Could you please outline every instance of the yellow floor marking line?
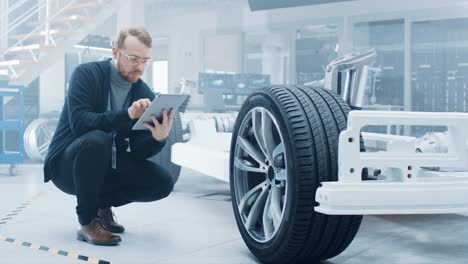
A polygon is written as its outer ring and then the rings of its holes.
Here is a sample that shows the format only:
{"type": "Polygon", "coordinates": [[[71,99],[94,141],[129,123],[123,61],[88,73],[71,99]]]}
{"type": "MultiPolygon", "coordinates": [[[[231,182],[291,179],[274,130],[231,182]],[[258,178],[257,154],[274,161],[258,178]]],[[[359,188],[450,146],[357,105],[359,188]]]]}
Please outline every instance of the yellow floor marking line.
{"type": "Polygon", "coordinates": [[[8,242],[9,243],[35,249],[38,250],[44,251],[55,255],[59,255],[72,258],[75,259],[84,261],[88,263],[95,264],[111,264],[111,262],[78,254],[73,252],[69,252],[64,250],[62,250],[55,248],[43,246],[36,244],[19,240],[16,239],[3,236],[0,235],[0,241],[8,242]]]}

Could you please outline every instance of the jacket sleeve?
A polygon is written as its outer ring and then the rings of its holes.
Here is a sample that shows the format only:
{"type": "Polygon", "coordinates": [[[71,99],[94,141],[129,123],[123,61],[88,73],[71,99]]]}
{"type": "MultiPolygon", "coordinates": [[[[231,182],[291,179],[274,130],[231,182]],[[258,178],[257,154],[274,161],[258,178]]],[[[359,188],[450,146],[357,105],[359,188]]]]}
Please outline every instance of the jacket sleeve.
{"type": "Polygon", "coordinates": [[[154,139],[149,131],[150,130],[140,130],[138,131],[132,131],[131,135],[129,139],[131,153],[135,158],[140,159],[146,159],[151,157],[159,153],[163,149],[166,144],[166,141],[160,142],[154,139]]]}
{"type": "MultiPolygon", "coordinates": [[[[146,129],[147,130],[131,130],[129,138],[130,150],[132,154],[135,158],[142,159],[146,159],[151,157],[157,154],[165,147],[166,141],[160,142],[154,139],[150,131],[146,129]]],[[[145,97],[153,101],[155,96],[151,90],[145,84],[142,88],[146,90],[145,97]]]]}
{"type": "Polygon", "coordinates": [[[90,73],[81,67],[76,68],[71,77],[67,99],[68,103],[69,122],[72,131],[76,136],[80,136],[92,130],[101,130],[105,132],[109,132],[130,125],[132,121],[128,115],[127,110],[108,111],[101,113],[95,112],[93,105],[93,101],[100,99],[92,97],[99,94],[95,87],[95,80],[90,79],[90,73]]]}

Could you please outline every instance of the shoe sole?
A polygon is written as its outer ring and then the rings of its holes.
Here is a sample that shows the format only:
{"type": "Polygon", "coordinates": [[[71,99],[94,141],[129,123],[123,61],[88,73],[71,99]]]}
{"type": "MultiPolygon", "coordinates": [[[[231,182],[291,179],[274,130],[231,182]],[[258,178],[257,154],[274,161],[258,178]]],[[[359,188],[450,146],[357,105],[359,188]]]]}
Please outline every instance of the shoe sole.
{"type": "Polygon", "coordinates": [[[87,239],[87,238],[80,234],[77,234],[77,240],[86,242],[94,245],[105,246],[114,246],[119,244],[122,240],[120,239],[117,241],[115,241],[107,243],[101,243],[92,241],[87,239]]]}

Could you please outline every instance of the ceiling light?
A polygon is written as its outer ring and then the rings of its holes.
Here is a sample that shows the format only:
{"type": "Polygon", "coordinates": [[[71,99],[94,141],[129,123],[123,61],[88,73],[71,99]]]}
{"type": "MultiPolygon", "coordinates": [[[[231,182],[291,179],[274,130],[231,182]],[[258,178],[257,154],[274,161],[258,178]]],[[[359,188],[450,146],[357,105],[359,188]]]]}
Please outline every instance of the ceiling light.
{"type": "Polygon", "coordinates": [[[13,47],[7,50],[11,52],[16,51],[28,50],[39,49],[40,47],[40,45],[38,44],[31,44],[33,45],[29,45],[13,47]]]}
{"type": "Polygon", "coordinates": [[[19,65],[20,63],[20,61],[18,60],[11,60],[7,61],[0,61],[0,66],[6,66],[19,65]]]}

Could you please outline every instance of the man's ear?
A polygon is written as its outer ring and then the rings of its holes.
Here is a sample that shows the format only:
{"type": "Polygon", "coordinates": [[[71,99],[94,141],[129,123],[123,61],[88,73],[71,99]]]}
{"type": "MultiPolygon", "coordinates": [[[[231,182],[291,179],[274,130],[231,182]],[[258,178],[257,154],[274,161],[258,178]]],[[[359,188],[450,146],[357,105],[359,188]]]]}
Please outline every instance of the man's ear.
{"type": "Polygon", "coordinates": [[[113,47],[112,50],[112,57],[115,61],[117,59],[118,53],[118,49],[115,47],[113,47]]]}

